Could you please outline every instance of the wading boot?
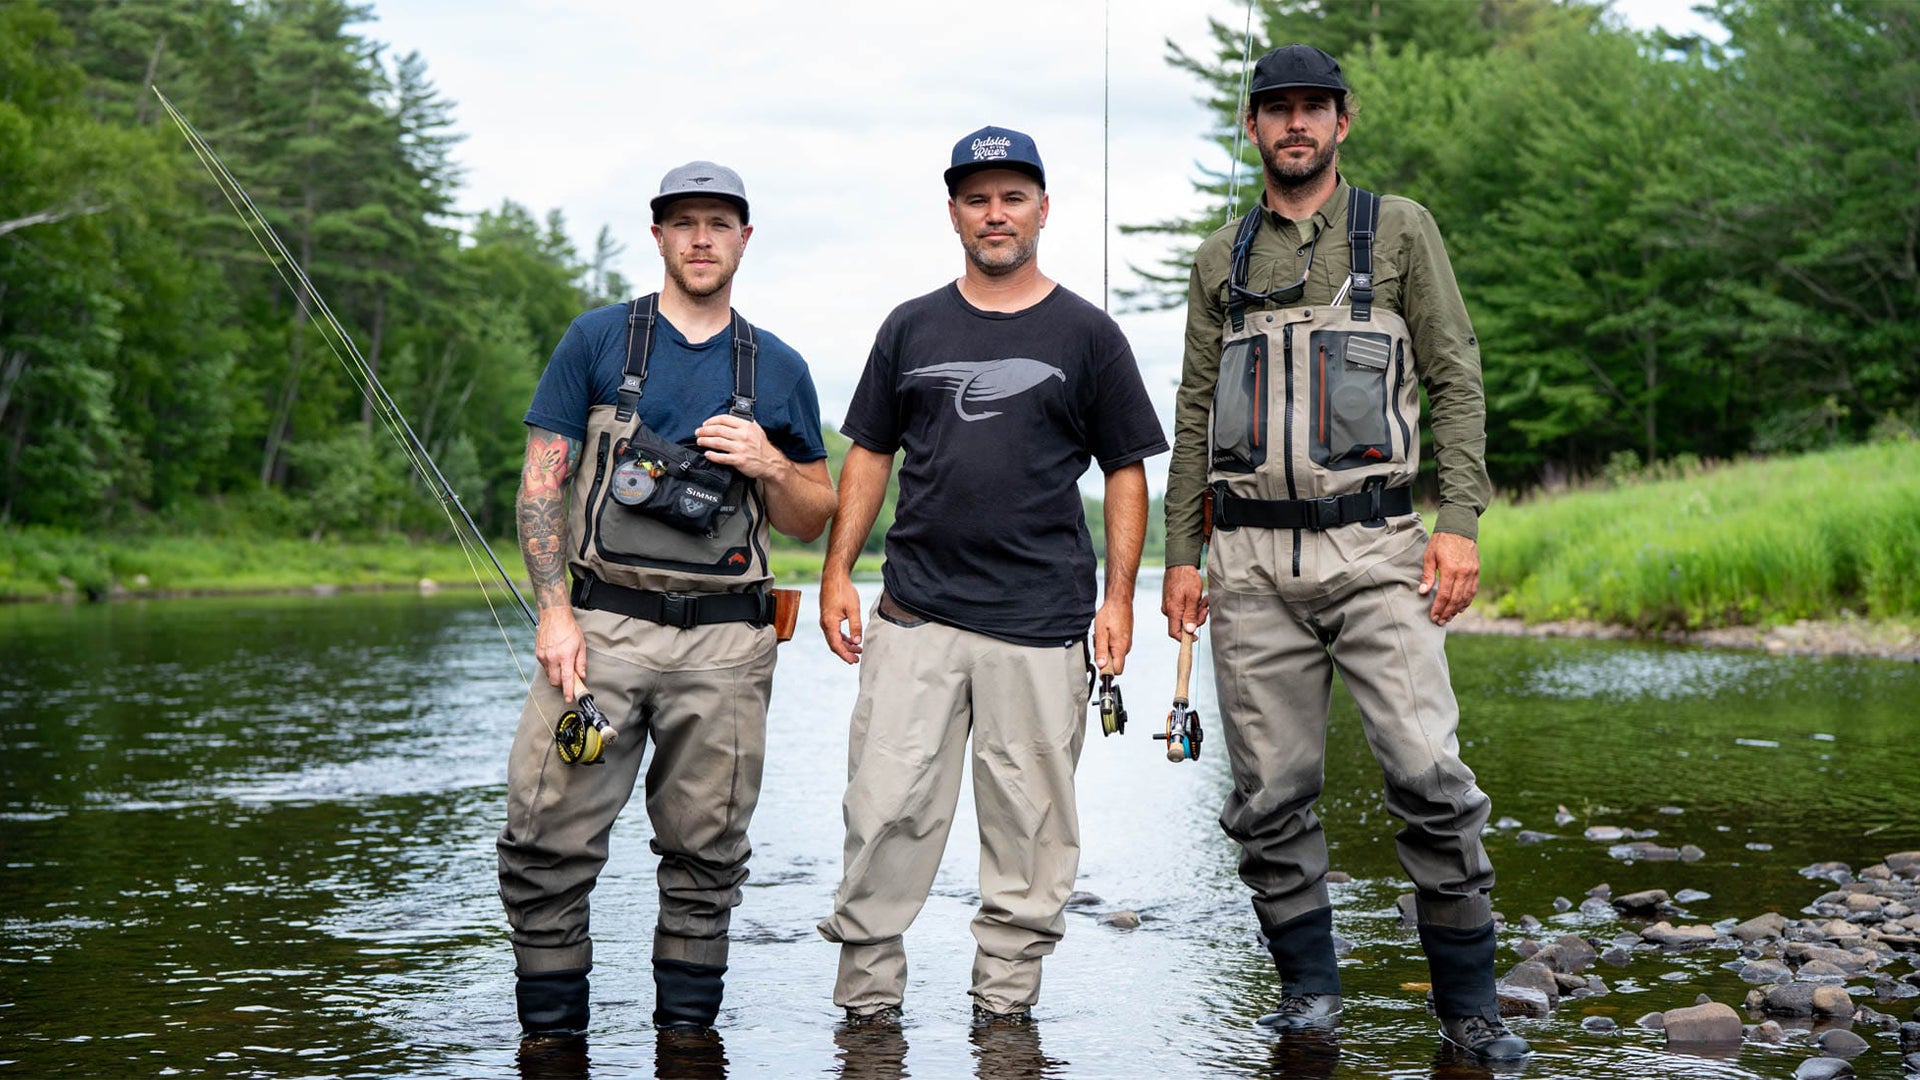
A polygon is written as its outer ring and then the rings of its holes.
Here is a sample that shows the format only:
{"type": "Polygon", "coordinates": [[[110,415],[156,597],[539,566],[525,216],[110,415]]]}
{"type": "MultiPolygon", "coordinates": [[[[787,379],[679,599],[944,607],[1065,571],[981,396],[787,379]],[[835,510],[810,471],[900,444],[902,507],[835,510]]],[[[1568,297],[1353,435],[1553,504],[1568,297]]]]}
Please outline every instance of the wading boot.
{"type": "Polygon", "coordinates": [[[713,1028],[723,996],[725,966],[701,964],[677,960],[656,958],[653,962],[653,973],[656,986],[656,1004],[652,1018],[656,1029],[696,1032],[713,1028]]]}
{"type": "Polygon", "coordinates": [[[1017,1027],[1032,1026],[1033,1020],[1030,1008],[1021,1008],[1005,1012],[996,1012],[976,1003],[972,1007],[970,1027],[977,1030],[993,1027],[1017,1027]]]}
{"type": "Polygon", "coordinates": [[[516,982],[516,1002],[523,1042],[543,1040],[559,1041],[582,1038],[587,1032],[589,1016],[589,999],[588,968],[518,975],[516,982]]]}
{"type": "Polygon", "coordinates": [[[897,1030],[901,1027],[903,1016],[901,1005],[886,1005],[865,1013],[859,1012],[850,1007],[845,1010],[844,1028],[848,1029],[897,1030]]]}
{"type": "Polygon", "coordinates": [[[1523,1039],[1511,1032],[1500,1019],[1479,1016],[1441,1018],[1441,1034],[1444,1041],[1483,1061],[1509,1061],[1523,1058],[1531,1053],[1530,1045],[1523,1039]]]}
{"type": "Polygon", "coordinates": [[[1284,995],[1276,1012],[1261,1016],[1255,1023],[1262,1028],[1276,1032],[1317,1028],[1329,1028],[1337,1025],[1341,1007],[1341,997],[1337,994],[1291,994],[1284,995]]]}
{"type": "Polygon", "coordinates": [[[1256,1023],[1272,1032],[1336,1026],[1341,1008],[1340,986],[1333,937],[1331,908],[1318,908],[1273,927],[1263,927],[1258,937],[1273,958],[1282,986],[1282,998],[1278,1010],[1260,1018],[1256,1023]]]}

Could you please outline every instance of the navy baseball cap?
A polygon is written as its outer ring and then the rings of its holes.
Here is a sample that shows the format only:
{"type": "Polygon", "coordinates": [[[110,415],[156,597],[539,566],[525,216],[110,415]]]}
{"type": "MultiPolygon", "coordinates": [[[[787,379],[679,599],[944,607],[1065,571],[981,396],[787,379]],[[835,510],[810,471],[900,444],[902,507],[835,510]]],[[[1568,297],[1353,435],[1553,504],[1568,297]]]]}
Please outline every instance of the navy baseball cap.
{"type": "Polygon", "coordinates": [[[739,209],[743,225],[748,221],[749,209],[742,181],[734,170],[709,161],[697,160],[671,170],[662,179],[659,194],[650,200],[655,225],[662,220],[666,207],[679,199],[695,197],[713,198],[731,203],[739,209]]]}
{"type": "Polygon", "coordinates": [[[974,172],[995,168],[1010,168],[1035,177],[1044,192],[1046,185],[1044,168],[1033,139],[1028,135],[1008,129],[988,125],[962,138],[953,146],[951,166],[943,173],[950,195],[961,178],[974,172]]]}
{"type": "Polygon", "coordinates": [[[1275,90],[1302,87],[1324,88],[1343,95],[1349,90],[1337,61],[1329,54],[1312,46],[1297,43],[1277,48],[1265,54],[1256,62],[1248,91],[1248,99],[1253,100],[1263,93],[1275,90]]]}

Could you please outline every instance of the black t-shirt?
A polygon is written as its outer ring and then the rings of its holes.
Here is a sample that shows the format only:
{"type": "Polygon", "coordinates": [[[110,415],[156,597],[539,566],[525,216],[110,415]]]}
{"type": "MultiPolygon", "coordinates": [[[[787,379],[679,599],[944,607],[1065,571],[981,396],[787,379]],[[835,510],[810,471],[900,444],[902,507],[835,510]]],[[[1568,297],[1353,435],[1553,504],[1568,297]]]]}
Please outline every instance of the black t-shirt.
{"type": "Polygon", "coordinates": [[[1061,645],[1082,639],[1094,614],[1096,565],[1076,483],[1094,458],[1107,473],[1168,449],[1125,336],[1107,314],[1061,286],[1023,312],[1000,313],[977,310],[951,285],[898,306],[883,323],[846,417],[842,433],[866,449],[886,455],[905,448],[896,518],[886,537],[885,586],[890,597],[920,616],[1018,644],[1061,645]]]}

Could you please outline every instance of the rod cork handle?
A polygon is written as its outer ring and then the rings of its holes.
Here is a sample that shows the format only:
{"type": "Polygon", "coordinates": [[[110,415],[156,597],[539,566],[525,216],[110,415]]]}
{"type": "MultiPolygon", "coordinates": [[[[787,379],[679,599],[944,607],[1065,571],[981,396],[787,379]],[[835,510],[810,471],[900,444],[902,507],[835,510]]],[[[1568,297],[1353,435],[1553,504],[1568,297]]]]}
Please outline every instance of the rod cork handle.
{"type": "Polygon", "coordinates": [[[1193,634],[1183,631],[1178,660],[1176,693],[1175,698],[1178,703],[1184,704],[1190,701],[1189,690],[1189,682],[1191,673],[1194,638],[1193,634]]]}

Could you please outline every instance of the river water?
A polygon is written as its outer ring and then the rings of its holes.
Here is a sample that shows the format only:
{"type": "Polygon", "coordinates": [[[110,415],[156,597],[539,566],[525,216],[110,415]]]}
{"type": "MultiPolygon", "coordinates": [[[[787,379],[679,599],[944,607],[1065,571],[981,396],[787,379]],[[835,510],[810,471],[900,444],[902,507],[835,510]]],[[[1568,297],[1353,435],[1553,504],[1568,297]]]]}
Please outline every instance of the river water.
{"type": "MultiPolygon", "coordinates": [[[[1140,637],[1124,680],[1133,726],[1105,740],[1094,723],[1079,772],[1084,845],[1079,887],[1099,900],[1072,910],[1030,1033],[974,1037],[966,1025],[977,858],[967,790],[935,892],[909,936],[908,1024],[898,1037],[837,1033],[830,995],[836,952],[813,933],[837,883],[847,721],[857,681],[808,627],[782,651],[769,723],[768,766],[718,1041],[660,1042],[650,1027],[653,894],[647,822],[637,800],[615,830],[613,859],[595,894],[594,1033],[587,1062],[517,1063],[510,952],[495,889],[493,842],[504,806],[504,760],[524,687],[492,616],[476,595],[259,598],[0,607],[0,1073],[41,1076],[506,1077],[544,1069],[604,1076],[1088,1077],[1207,1076],[1408,1077],[1486,1075],[1441,1053],[1423,1002],[1426,968],[1395,901],[1407,889],[1352,702],[1337,693],[1323,813],[1345,883],[1335,887],[1347,1007],[1337,1038],[1273,1040],[1252,1025],[1277,993],[1216,815],[1229,784],[1205,648],[1197,660],[1195,704],[1215,738],[1197,763],[1170,764],[1149,736],[1171,695],[1175,648],[1153,629],[1157,578],[1141,583],[1140,637]],[[1130,931],[1097,920],[1124,908],[1145,921],[1130,931]]],[[[1797,871],[1827,858],[1862,866],[1920,845],[1915,717],[1920,666],[1866,660],[1785,658],[1608,642],[1456,637],[1448,644],[1464,714],[1465,753],[1507,824],[1487,837],[1500,879],[1494,905],[1509,919],[1604,939],[1641,924],[1578,911],[1589,888],[1701,890],[1684,921],[1709,922],[1778,910],[1792,917],[1829,886],[1797,871]],[[1698,863],[1623,863],[1580,833],[1591,824],[1658,830],[1660,843],[1704,848],[1698,863]],[[1523,845],[1520,826],[1556,837],[1523,845]]],[[[1521,1075],[1541,1077],[1788,1077],[1811,1050],[1803,1040],[1706,1057],[1672,1053],[1634,1018],[1710,995],[1737,1007],[1747,991],[1718,949],[1673,955],[1643,949],[1624,967],[1597,966],[1612,993],[1564,1002],[1552,1018],[1514,1022],[1538,1050],[1521,1075]],[[1582,1029],[1591,1014],[1621,1023],[1611,1034],[1582,1029]]],[[[1892,1040],[1870,1032],[1860,1076],[1899,1076],[1892,1040]]],[[[508,636],[530,667],[530,634],[507,620],[508,636]]],[[[1920,999],[1867,1002],[1906,1020],[1920,999]]]]}

